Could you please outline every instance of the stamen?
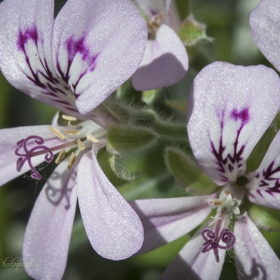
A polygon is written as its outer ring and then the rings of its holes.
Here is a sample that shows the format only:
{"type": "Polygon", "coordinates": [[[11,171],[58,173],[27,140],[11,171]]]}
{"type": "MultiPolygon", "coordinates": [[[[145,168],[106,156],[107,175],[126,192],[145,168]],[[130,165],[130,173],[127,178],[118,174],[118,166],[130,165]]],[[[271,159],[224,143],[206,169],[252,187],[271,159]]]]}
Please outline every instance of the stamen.
{"type": "Polygon", "coordinates": [[[81,150],[81,151],[85,149],[85,147],[81,140],[79,139],[78,138],[77,142],[79,150],[81,150]]]}
{"type": "Polygon", "coordinates": [[[72,169],[71,168],[73,165],[76,159],[76,154],[73,152],[72,152],[70,157],[68,165],[68,169],[72,169]]]}
{"type": "Polygon", "coordinates": [[[65,120],[72,121],[76,121],[78,120],[74,117],[66,115],[62,115],[62,118],[65,120]]]}
{"type": "Polygon", "coordinates": [[[65,155],[65,150],[64,149],[60,151],[55,161],[56,164],[59,164],[64,157],[65,155]]]}
{"type": "Polygon", "coordinates": [[[68,135],[76,135],[80,134],[80,131],[74,130],[65,130],[65,133],[68,135]]]}
{"type": "Polygon", "coordinates": [[[212,204],[216,206],[222,206],[225,204],[223,202],[219,200],[215,200],[215,202],[214,200],[212,204]]]}
{"type": "Polygon", "coordinates": [[[65,140],[65,137],[60,131],[53,127],[49,127],[49,129],[54,135],[55,133],[55,137],[56,136],[61,140],[63,140],[61,141],[65,140]]]}
{"type": "Polygon", "coordinates": [[[203,253],[207,252],[213,249],[217,263],[219,261],[218,249],[223,249],[227,250],[232,248],[234,246],[235,242],[235,235],[226,228],[223,228],[223,229],[218,237],[216,235],[211,229],[205,229],[201,232],[202,238],[206,241],[203,245],[202,252],[203,253]],[[227,245],[220,245],[219,242],[221,241],[227,245]]]}
{"type": "Polygon", "coordinates": [[[42,177],[32,164],[31,159],[31,158],[35,156],[36,152],[40,151],[40,152],[44,151],[45,155],[45,161],[50,162],[54,159],[54,155],[50,148],[43,146],[44,142],[43,138],[39,136],[35,136],[33,135],[28,137],[17,142],[17,147],[15,151],[15,154],[19,157],[17,161],[17,171],[20,172],[22,168],[26,161],[27,161],[30,168],[32,172],[31,176],[33,179],[40,180],[42,179],[42,177]],[[28,142],[33,139],[35,143],[35,144],[39,145],[29,150],[27,146],[28,142]],[[24,153],[20,153],[20,149],[24,149],[24,153]]]}
{"type": "Polygon", "coordinates": [[[93,143],[97,143],[100,141],[94,137],[94,136],[89,133],[87,133],[86,136],[87,136],[87,140],[89,140],[93,142],[93,143]]]}

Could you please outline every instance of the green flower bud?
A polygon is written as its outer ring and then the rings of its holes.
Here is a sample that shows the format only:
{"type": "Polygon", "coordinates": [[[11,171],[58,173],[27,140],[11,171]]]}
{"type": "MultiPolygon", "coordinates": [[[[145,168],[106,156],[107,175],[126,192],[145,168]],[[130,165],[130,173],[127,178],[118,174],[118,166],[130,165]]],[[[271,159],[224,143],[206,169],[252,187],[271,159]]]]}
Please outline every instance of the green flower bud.
{"type": "Polygon", "coordinates": [[[152,130],[148,128],[131,125],[126,125],[113,123],[113,124],[108,125],[107,130],[107,150],[112,153],[116,154],[121,153],[128,153],[142,150],[146,149],[150,147],[156,143],[159,135],[152,130]]]}
{"type": "Polygon", "coordinates": [[[192,46],[196,44],[203,39],[207,39],[210,40],[210,38],[206,36],[206,26],[194,20],[193,16],[188,16],[182,23],[178,32],[178,35],[186,46],[192,46]]]}
{"type": "Polygon", "coordinates": [[[211,179],[195,162],[191,160],[189,156],[178,148],[168,147],[165,151],[165,162],[167,167],[169,171],[174,177],[178,183],[180,185],[184,188],[191,192],[191,193],[201,195],[210,194],[217,190],[217,186],[211,179]]]}

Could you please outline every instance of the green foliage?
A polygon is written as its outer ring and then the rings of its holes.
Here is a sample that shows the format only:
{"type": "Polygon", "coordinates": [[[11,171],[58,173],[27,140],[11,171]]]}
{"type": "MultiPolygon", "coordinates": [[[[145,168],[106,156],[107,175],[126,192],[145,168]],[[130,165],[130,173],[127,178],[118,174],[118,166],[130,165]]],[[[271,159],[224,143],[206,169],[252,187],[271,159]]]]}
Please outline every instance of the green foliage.
{"type": "Polygon", "coordinates": [[[247,206],[247,210],[250,217],[258,227],[267,231],[280,231],[280,210],[275,209],[255,204],[248,202],[247,206]]]}

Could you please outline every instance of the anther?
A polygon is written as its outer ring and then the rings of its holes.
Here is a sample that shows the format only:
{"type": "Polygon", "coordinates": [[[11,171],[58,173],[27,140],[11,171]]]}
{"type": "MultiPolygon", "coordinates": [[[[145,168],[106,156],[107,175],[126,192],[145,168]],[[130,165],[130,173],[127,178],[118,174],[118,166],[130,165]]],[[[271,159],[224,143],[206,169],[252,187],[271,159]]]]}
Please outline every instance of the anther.
{"type": "Polygon", "coordinates": [[[79,135],[80,133],[80,131],[74,130],[65,130],[65,133],[68,135],[79,135]]]}
{"type": "Polygon", "coordinates": [[[60,151],[55,161],[56,165],[57,164],[61,162],[61,159],[62,161],[65,155],[65,150],[64,149],[60,151]]]}
{"type": "Polygon", "coordinates": [[[70,157],[68,165],[68,169],[72,169],[71,168],[73,165],[76,159],[76,154],[73,152],[72,152],[70,157]]]}
{"type": "Polygon", "coordinates": [[[77,142],[79,150],[81,150],[81,151],[85,149],[85,147],[81,140],[79,139],[78,138],[77,142]]]}
{"type": "Polygon", "coordinates": [[[65,137],[60,131],[53,127],[49,127],[49,130],[56,136],[61,140],[63,140],[61,141],[65,140],[65,137]]]}
{"type": "Polygon", "coordinates": [[[225,204],[223,202],[219,200],[215,200],[215,202],[214,200],[212,204],[216,206],[222,206],[225,204]]]}
{"type": "Polygon", "coordinates": [[[89,140],[93,142],[93,143],[97,143],[100,141],[94,137],[94,136],[89,133],[87,133],[86,136],[87,136],[87,140],[89,140]]]}
{"type": "Polygon", "coordinates": [[[76,121],[78,120],[74,117],[66,115],[62,115],[62,118],[65,120],[72,121],[76,121]]]}

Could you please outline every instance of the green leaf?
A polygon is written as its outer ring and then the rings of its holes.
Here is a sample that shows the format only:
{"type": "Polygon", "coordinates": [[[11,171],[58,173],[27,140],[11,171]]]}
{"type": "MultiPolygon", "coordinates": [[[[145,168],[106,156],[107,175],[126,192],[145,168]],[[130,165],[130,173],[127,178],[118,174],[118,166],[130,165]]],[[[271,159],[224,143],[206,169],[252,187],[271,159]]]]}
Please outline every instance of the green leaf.
{"type": "Polygon", "coordinates": [[[267,231],[280,231],[280,210],[275,209],[255,204],[252,203],[248,201],[247,211],[248,211],[250,217],[258,227],[267,231]]]}
{"type": "Polygon", "coordinates": [[[149,128],[131,125],[115,124],[109,124],[107,130],[107,150],[114,154],[123,153],[128,153],[143,150],[148,148],[152,146],[156,143],[159,135],[149,128]]]}
{"type": "Polygon", "coordinates": [[[212,193],[216,191],[218,186],[214,183],[211,179],[198,165],[194,163],[186,153],[179,149],[174,147],[168,147],[165,151],[165,162],[167,167],[169,171],[174,177],[178,183],[180,185],[184,188],[194,194],[203,195],[212,193]]]}

